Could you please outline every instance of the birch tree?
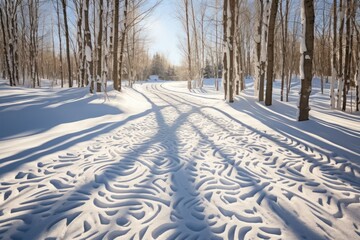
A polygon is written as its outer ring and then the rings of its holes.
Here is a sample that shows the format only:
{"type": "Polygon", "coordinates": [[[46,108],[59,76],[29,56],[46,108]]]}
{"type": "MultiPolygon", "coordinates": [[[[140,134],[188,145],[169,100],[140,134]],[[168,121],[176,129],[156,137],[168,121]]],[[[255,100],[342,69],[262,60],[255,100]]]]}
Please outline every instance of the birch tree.
{"type": "Polygon", "coordinates": [[[271,5],[269,0],[266,0],[265,4],[264,5],[264,10],[262,16],[262,26],[261,31],[262,29],[261,40],[261,46],[260,63],[260,67],[259,88],[259,96],[258,98],[260,102],[265,100],[264,99],[264,89],[265,81],[264,83],[267,58],[267,45],[268,29],[268,25],[270,14],[270,7],[271,5]]]}
{"type": "Polygon", "coordinates": [[[120,47],[119,66],[119,89],[117,90],[121,91],[122,74],[124,57],[124,52],[125,40],[128,28],[128,14],[129,0],[124,0],[124,9],[123,24],[123,28],[121,32],[121,43],[120,47]]]}
{"type": "Polygon", "coordinates": [[[189,0],[183,0],[184,5],[185,9],[185,27],[186,31],[187,47],[187,54],[188,70],[187,68],[188,74],[188,79],[187,84],[188,90],[191,90],[192,86],[191,87],[192,75],[192,71],[191,52],[191,45],[190,32],[189,13],[189,0]]]}
{"type": "Polygon", "coordinates": [[[103,41],[102,37],[103,31],[103,0],[99,0],[99,15],[98,13],[99,19],[99,24],[98,35],[97,44],[98,42],[97,51],[97,67],[96,84],[97,88],[96,90],[97,92],[101,92],[102,82],[101,84],[102,68],[102,49],[103,41]]]}
{"type": "Polygon", "coordinates": [[[254,95],[261,97],[257,94],[259,94],[259,85],[262,80],[263,83],[263,79],[261,80],[259,79],[265,75],[262,74],[261,59],[261,53],[262,35],[263,19],[264,4],[264,0],[258,0],[255,2],[256,6],[256,29],[254,38],[255,46],[255,51],[256,51],[254,55],[255,63],[255,71],[254,90],[254,95]]]}
{"type": "Polygon", "coordinates": [[[39,19],[38,15],[39,5],[39,0],[30,0],[28,4],[29,18],[29,26],[30,24],[29,33],[29,52],[30,76],[32,84],[32,87],[35,88],[36,86],[40,86],[40,83],[38,75],[38,66],[37,62],[38,50],[38,37],[37,39],[38,33],[38,29],[39,19]]]}
{"type": "Polygon", "coordinates": [[[62,4],[64,21],[65,34],[66,46],[67,67],[68,73],[68,79],[69,87],[71,88],[73,84],[72,81],[71,61],[70,56],[70,47],[69,30],[68,26],[67,7],[67,0],[62,0],[62,4]]]}
{"type": "Polygon", "coordinates": [[[271,5],[269,22],[268,26],[269,26],[268,36],[267,43],[267,61],[266,82],[267,80],[266,92],[265,105],[268,106],[272,105],[272,93],[273,85],[274,59],[274,46],[275,26],[275,22],[277,14],[278,4],[278,0],[272,0],[271,5]]]}
{"type": "Polygon", "coordinates": [[[223,80],[226,85],[224,85],[224,89],[226,88],[225,94],[225,98],[227,102],[232,103],[234,100],[234,64],[234,57],[235,53],[234,49],[235,43],[234,39],[235,31],[235,14],[236,4],[234,0],[225,0],[224,3],[223,25],[224,31],[224,47],[225,45],[224,52],[224,72],[225,72],[223,80]]]}
{"type": "Polygon", "coordinates": [[[56,8],[57,20],[58,24],[57,25],[58,31],[59,49],[60,67],[59,65],[60,71],[59,69],[60,73],[61,87],[62,89],[64,85],[63,68],[62,53],[62,42],[61,27],[60,10],[59,4],[59,0],[56,0],[56,8]]]}
{"type": "Polygon", "coordinates": [[[86,75],[90,84],[89,89],[90,93],[93,93],[94,91],[93,71],[93,56],[92,47],[91,36],[89,20],[89,0],[85,0],[84,15],[84,21],[85,29],[84,27],[85,43],[85,47],[86,67],[86,75]]]}
{"type": "Polygon", "coordinates": [[[301,58],[300,59],[300,68],[301,86],[299,104],[299,110],[298,121],[304,121],[309,119],[309,114],[310,108],[309,103],[309,99],[311,91],[313,73],[312,72],[313,46],[314,46],[314,23],[315,19],[314,8],[314,4],[312,0],[302,0],[301,12],[302,32],[302,37],[300,47],[301,58]]]}
{"type": "Polygon", "coordinates": [[[333,35],[332,54],[332,62],[331,60],[332,68],[332,73],[330,91],[330,104],[332,109],[336,108],[335,107],[335,83],[337,75],[337,0],[333,0],[333,35]]]}
{"type": "Polygon", "coordinates": [[[288,36],[288,22],[290,6],[290,0],[286,0],[285,7],[285,13],[283,13],[283,2],[284,1],[280,0],[281,5],[280,6],[281,25],[282,41],[281,40],[282,45],[281,46],[282,50],[282,54],[281,75],[281,85],[280,100],[283,101],[284,97],[284,92],[285,78],[287,75],[288,67],[287,60],[287,56],[288,36]]]}
{"type": "Polygon", "coordinates": [[[119,83],[118,76],[118,46],[119,38],[118,40],[119,30],[119,1],[121,0],[114,0],[114,10],[113,29],[113,39],[112,43],[113,47],[112,48],[113,58],[112,71],[112,75],[114,87],[115,90],[121,90],[121,87],[119,83]]]}

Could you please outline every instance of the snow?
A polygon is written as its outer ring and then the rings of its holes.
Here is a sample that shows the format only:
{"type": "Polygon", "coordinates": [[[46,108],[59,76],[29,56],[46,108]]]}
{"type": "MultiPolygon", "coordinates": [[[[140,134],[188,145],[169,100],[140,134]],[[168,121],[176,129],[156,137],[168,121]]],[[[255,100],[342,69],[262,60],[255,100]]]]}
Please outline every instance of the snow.
{"type": "Polygon", "coordinates": [[[121,93],[109,91],[106,96],[102,94],[90,95],[88,89],[76,88],[71,89],[49,88],[31,89],[8,86],[0,80],[0,239],[182,239],[346,239],[357,239],[360,235],[360,116],[329,109],[329,84],[325,84],[325,94],[321,96],[319,80],[315,78],[311,99],[311,121],[296,122],[296,93],[301,85],[298,79],[292,81],[292,89],[289,103],[279,101],[280,82],[275,80],[273,106],[266,107],[254,99],[251,79],[246,80],[247,90],[237,97],[234,105],[224,102],[222,92],[215,92],[213,79],[206,79],[202,89],[186,90],[186,81],[134,83],[134,89],[124,87],[121,93]]]}

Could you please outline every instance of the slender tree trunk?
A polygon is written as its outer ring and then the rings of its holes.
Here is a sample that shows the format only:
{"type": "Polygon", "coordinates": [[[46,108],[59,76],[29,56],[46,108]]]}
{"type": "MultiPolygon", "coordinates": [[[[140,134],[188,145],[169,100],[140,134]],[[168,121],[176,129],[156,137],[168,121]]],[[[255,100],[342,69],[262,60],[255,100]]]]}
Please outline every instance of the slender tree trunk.
{"type": "Polygon", "coordinates": [[[340,0],[339,7],[340,15],[340,19],[339,38],[339,48],[338,46],[339,54],[339,58],[338,65],[339,69],[338,74],[339,74],[338,79],[337,101],[337,109],[339,109],[340,111],[341,105],[341,92],[343,88],[344,82],[343,63],[343,39],[344,19],[344,15],[345,15],[344,11],[343,0],[340,0]]]}
{"type": "Polygon", "coordinates": [[[112,43],[113,47],[112,49],[113,53],[113,63],[112,76],[114,85],[114,89],[119,91],[121,88],[119,83],[118,74],[118,43],[119,39],[118,38],[119,31],[118,27],[119,29],[118,23],[119,25],[119,1],[121,0],[115,0],[114,3],[114,10],[113,29],[113,39],[112,43]]]}
{"type": "Polygon", "coordinates": [[[13,80],[10,68],[9,57],[9,55],[7,45],[8,45],[7,40],[5,26],[3,18],[4,17],[3,10],[0,6],[0,17],[2,32],[3,42],[5,58],[7,73],[8,78],[9,76],[9,82],[10,86],[14,86],[13,80]]]}
{"type": "Polygon", "coordinates": [[[224,98],[227,99],[228,99],[228,73],[228,58],[227,54],[228,54],[227,50],[228,40],[227,36],[228,34],[228,27],[227,29],[228,20],[227,22],[228,16],[227,12],[228,8],[228,0],[223,0],[223,42],[224,46],[223,53],[223,69],[222,73],[224,94],[224,98]]]}
{"type": "Polygon", "coordinates": [[[289,7],[290,1],[286,0],[285,11],[285,16],[283,15],[283,11],[282,0],[280,2],[281,25],[282,35],[282,57],[281,76],[281,87],[280,100],[283,101],[284,97],[285,76],[287,72],[287,61],[286,57],[287,55],[287,51],[288,37],[287,39],[288,31],[288,23],[289,7]]]}
{"type": "Polygon", "coordinates": [[[54,80],[53,84],[57,85],[56,76],[56,68],[57,70],[56,65],[57,65],[56,62],[55,45],[54,29],[54,25],[53,18],[52,19],[52,29],[51,33],[52,41],[52,53],[53,61],[52,78],[53,82],[54,80]]]}
{"type": "Polygon", "coordinates": [[[91,35],[89,23],[89,0],[85,0],[84,17],[84,21],[85,27],[84,32],[85,30],[85,53],[87,65],[86,69],[86,74],[90,85],[89,89],[90,93],[94,93],[93,84],[93,74],[92,76],[93,70],[93,57],[91,39],[91,35]]]}
{"type": "Polygon", "coordinates": [[[235,59],[234,55],[234,49],[235,43],[234,39],[235,31],[235,11],[236,5],[234,0],[225,0],[228,1],[226,10],[223,11],[227,11],[226,18],[223,20],[227,21],[226,28],[227,28],[226,32],[227,42],[226,40],[227,62],[228,63],[227,70],[228,71],[227,78],[227,90],[226,101],[230,103],[234,101],[233,93],[234,94],[234,60],[235,59]]]}
{"type": "Polygon", "coordinates": [[[191,90],[192,86],[191,87],[192,75],[192,71],[191,54],[191,50],[190,35],[189,16],[189,0],[184,0],[185,6],[185,17],[186,25],[187,43],[187,51],[188,69],[188,82],[187,84],[188,90],[191,90]]]}
{"type": "Polygon", "coordinates": [[[101,92],[101,85],[102,67],[102,41],[103,23],[103,0],[99,0],[99,22],[98,39],[98,43],[97,66],[97,74],[96,78],[97,86],[97,92],[101,92]]]}
{"type": "Polygon", "coordinates": [[[302,0],[302,16],[303,32],[302,30],[303,37],[302,42],[300,45],[301,59],[300,63],[301,79],[301,85],[299,105],[299,112],[298,121],[304,121],[309,119],[309,113],[310,109],[309,104],[309,99],[311,91],[312,81],[312,63],[313,57],[314,35],[314,23],[315,19],[314,10],[314,5],[313,0],[302,0]]]}
{"type": "Polygon", "coordinates": [[[346,104],[347,98],[346,93],[347,95],[347,89],[350,89],[350,81],[351,61],[351,20],[351,11],[352,7],[351,4],[351,0],[347,0],[346,13],[346,39],[345,54],[344,75],[343,96],[342,111],[346,111],[346,104]]]}
{"type": "Polygon", "coordinates": [[[275,24],[278,6],[278,0],[272,0],[270,13],[269,26],[269,32],[267,44],[267,68],[266,75],[267,83],[266,92],[265,105],[268,106],[272,105],[272,96],[273,82],[274,54],[274,46],[275,28],[275,24]]]}
{"type": "Polygon", "coordinates": [[[67,4],[67,0],[62,0],[63,13],[64,19],[65,34],[66,40],[66,53],[67,57],[68,73],[68,77],[69,87],[71,88],[73,84],[72,82],[71,65],[70,53],[69,34],[68,23],[66,6],[67,4]]]}
{"type": "Polygon", "coordinates": [[[28,7],[29,11],[29,26],[30,24],[29,30],[30,34],[29,41],[29,57],[30,71],[30,75],[33,89],[34,88],[40,85],[39,82],[38,72],[37,65],[37,42],[38,20],[38,6],[39,2],[35,0],[33,1],[29,1],[28,7]]]}
{"type": "Polygon", "coordinates": [[[240,29],[240,4],[238,3],[236,4],[235,13],[235,19],[236,23],[234,40],[235,44],[235,74],[235,95],[239,95],[240,94],[240,90],[241,70],[242,72],[240,61],[241,63],[241,48],[240,29]]]}
{"type": "Polygon", "coordinates": [[[59,4],[59,0],[56,0],[57,7],[56,9],[58,24],[58,30],[59,46],[59,50],[60,66],[59,65],[60,70],[61,86],[62,89],[64,85],[63,67],[62,54],[62,45],[61,28],[60,11],[59,4]]]}
{"type": "Polygon", "coordinates": [[[79,87],[85,87],[83,86],[88,84],[85,81],[85,68],[86,60],[85,62],[84,44],[84,40],[82,28],[83,20],[83,12],[84,0],[80,0],[73,3],[76,4],[77,16],[77,41],[78,49],[77,47],[78,55],[78,69],[77,73],[79,85],[79,87]]]}
{"type": "Polygon", "coordinates": [[[337,50],[337,0],[332,0],[334,1],[333,6],[333,35],[332,54],[332,74],[330,90],[330,104],[332,109],[336,108],[335,107],[335,92],[334,87],[337,75],[337,58],[336,54],[337,50]]]}
{"type": "Polygon", "coordinates": [[[103,62],[102,77],[102,81],[104,85],[104,91],[106,91],[107,87],[108,72],[109,58],[109,52],[110,46],[109,48],[108,27],[111,32],[111,27],[109,28],[110,24],[109,23],[109,19],[111,4],[110,6],[111,0],[106,0],[107,4],[106,7],[105,22],[104,41],[105,45],[104,46],[104,55],[103,62]]]}
{"type": "Polygon", "coordinates": [[[255,43],[256,52],[255,57],[256,61],[255,62],[255,71],[256,77],[254,81],[254,95],[258,97],[259,92],[259,88],[261,75],[262,68],[261,70],[261,54],[262,34],[263,18],[264,4],[263,0],[258,0],[256,1],[257,7],[256,5],[257,15],[257,25],[255,35],[255,39],[254,37],[255,43]]]}
{"type": "Polygon", "coordinates": [[[195,53],[195,61],[194,59],[195,73],[196,71],[194,86],[195,87],[201,85],[199,84],[201,76],[200,70],[201,72],[201,66],[199,63],[199,53],[198,40],[198,36],[196,22],[195,13],[194,9],[193,0],[189,0],[190,2],[191,9],[192,15],[191,13],[192,19],[192,25],[194,37],[195,53]]]}
{"type": "Polygon", "coordinates": [[[215,14],[215,62],[216,60],[215,69],[215,85],[216,91],[219,91],[219,60],[220,62],[219,55],[219,45],[218,27],[218,14],[219,0],[216,0],[215,3],[216,4],[215,9],[216,13],[215,14]]]}
{"type": "Polygon", "coordinates": [[[129,3],[128,0],[125,0],[124,7],[124,26],[122,32],[121,41],[120,52],[119,69],[119,91],[121,91],[122,74],[123,60],[124,50],[126,34],[128,29],[127,23],[128,19],[128,7],[129,3]]]}
{"type": "MultiPolygon", "coordinates": [[[[355,78],[356,96],[356,111],[359,111],[360,99],[360,31],[355,24],[356,11],[354,11],[353,22],[354,27],[356,31],[357,46],[356,49],[356,59],[357,57],[356,64],[357,62],[355,78]]],[[[355,1],[354,4],[354,9],[356,9],[359,7],[359,3],[355,1]]]]}
{"type": "Polygon", "coordinates": [[[267,48],[268,28],[268,24],[263,24],[269,22],[270,12],[270,4],[269,0],[266,0],[266,4],[264,5],[264,9],[262,17],[262,23],[261,46],[260,67],[259,89],[259,102],[264,101],[264,94],[265,74],[267,58],[267,48]]]}

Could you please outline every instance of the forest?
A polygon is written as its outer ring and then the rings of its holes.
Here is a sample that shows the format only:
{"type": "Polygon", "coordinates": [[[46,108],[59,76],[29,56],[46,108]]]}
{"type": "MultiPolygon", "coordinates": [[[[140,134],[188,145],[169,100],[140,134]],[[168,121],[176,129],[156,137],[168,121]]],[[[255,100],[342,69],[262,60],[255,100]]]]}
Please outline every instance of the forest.
{"type": "Polygon", "coordinates": [[[312,239],[321,240],[360,239],[360,0],[0,0],[0,240],[75,239],[197,239],[201,240],[244,239],[312,239]]]}
{"type": "Polygon", "coordinates": [[[306,114],[298,119],[307,119],[309,107],[308,103],[311,90],[311,80],[314,75],[321,79],[322,93],[324,82],[331,82],[329,107],[346,111],[350,95],[354,90],[354,108],[359,112],[359,71],[360,61],[359,4],[357,0],[277,1],[260,1],[182,0],[176,2],[177,12],[173,13],[183,27],[183,38],[179,39],[184,58],[175,75],[175,68],[164,56],[161,62],[156,58],[160,55],[149,56],[148,49],[151,42],[147,41],[145,20],[161,2],[148,0],[98,1],[83,0],[29,1],[16,0],[10,1],[2,0],[1,5],[1,60],[0,65],[3,79],[8,79],[10,86],[23,85],[34,87],[40,87],[40,79],[51,79],[62,87],[88,87],[90,92],[98,92],[106,90],[107,81],[112,80],[114,89],[120,91],[124,78],[131,86],[134,81],[147,79],[154,71],[159,72],[167,79],[179,79],[188,81],[188,89],[201,87],[204,77],[213,77],[218,79],[215,83],[217,90],[221,79],[224,89],[224,97],[230,103],[244,88],[244,80],[248,75],[254,78],[255,93],[259,101],[265,101],[265,105],[272,105],[272,84],[275,79],[281,79],[281,101],[287,101],[294,74],[304,80],[301,92],[300,112],[306,114]]]}

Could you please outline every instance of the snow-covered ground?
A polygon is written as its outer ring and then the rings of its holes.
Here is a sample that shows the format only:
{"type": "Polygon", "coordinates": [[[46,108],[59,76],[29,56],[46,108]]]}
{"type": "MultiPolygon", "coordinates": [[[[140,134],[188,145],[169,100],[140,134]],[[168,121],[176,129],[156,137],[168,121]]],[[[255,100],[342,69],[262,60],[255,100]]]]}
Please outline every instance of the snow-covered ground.
{"type": "Polygon", "coordinates": [[[232,104],[224,103],[222,94],[213,90],[210,79],[202,90],[187,91],[185,82],[163,82],[135,84],[133,89],[126,88],[121,94],[111,91],[107,94],[89,95],[86,89],[67,89],[51,88],[33,89],[8,87],[4,81],[0,81],[0,239],[253,239],[360,239],[360,116],[328,109],[328,85],[324,96],[320,93],[316,81],[311,100],[311,121],[296,122],[298,82],[294,82],[289,103],[279,101],[279,83],[275,82],[273,107],[266,107],[254,99],[249,79],[248,89],[232,104]]]}

